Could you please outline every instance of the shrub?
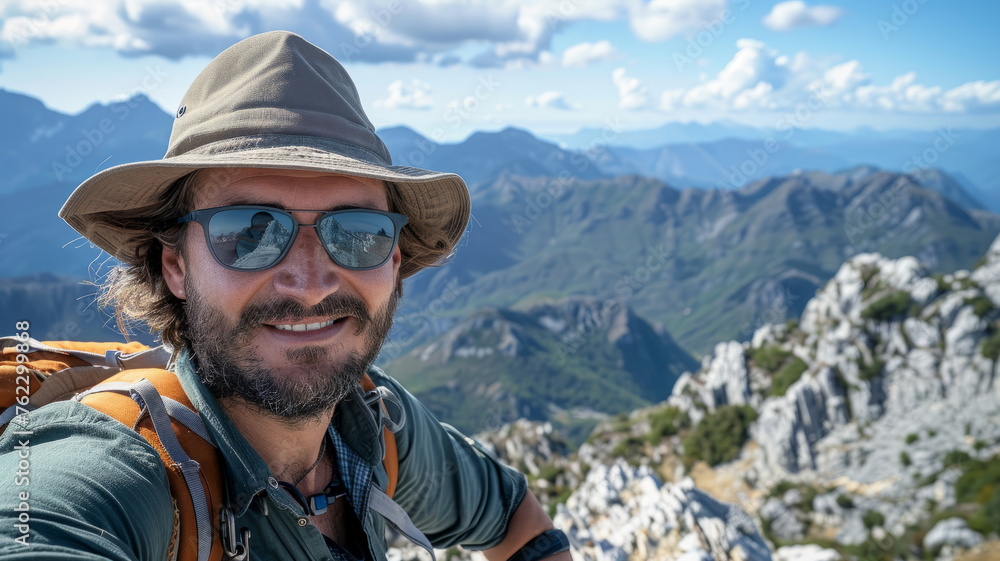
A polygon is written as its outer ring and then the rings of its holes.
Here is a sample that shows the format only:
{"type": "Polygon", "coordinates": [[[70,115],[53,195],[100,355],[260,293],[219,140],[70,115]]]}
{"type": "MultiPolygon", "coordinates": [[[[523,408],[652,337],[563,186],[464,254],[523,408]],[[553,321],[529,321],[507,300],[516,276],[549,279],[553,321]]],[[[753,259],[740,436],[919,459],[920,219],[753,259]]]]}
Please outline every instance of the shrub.
{"type": "Polygon", "coordinates": [[[991,299],[982,295],[964,299],[964,304],[972,306],[974,312],[978,317],[982,318],[989,314],[995,307],[991,299]]]}
{"type": "Polygon", "coordinates": [[[751,352],[751,359],[755,365],[769,372],[774,372],[784,363],[787,358],[791,356],[791,353],[780,349],[776,346],[771,345],[762,347],[755,349],[751,352]]]}
{"type": "Polygon", "coordinates": [[[796,486],[792,482],[785,480],[781,480],[771,489],[768,495],[771,498],[775,497],[779,497],[783,495],[789,490],[790,490],[796,486]]]}
{"type": "Polygon", "coordinates": [[[904,291],[895,291],[895,292],[880,299],[872,303],[860,313],[863,319],[871,319],[877,321],[887,321],[907,311],[911,304],[911,298],[910,294],[904,291]]]}
{"type": "Polygon", "coordinates": [[[878,377],[882,373],[884,366],[884,362],[878,358],[873,356],[871,363],[863,363],[859,368],[859,377],[863,380],[870,381],[878,377]]]}
{"type": "Polygon", "coordinates": [[[995,532],[1000,528],[1000,492],[993,492],[992,496],[969,518],[969,527],[985,535],[995,532]]]}
{"type": "Polygon", "coordinates": [[[966,452],[958,450],[953,450],[944,457],[943,463],[945,468],[952,467],[960,467],[964,468],[972,462],[971,456],[966,452]]]}
{"type": "Polygon", "coordinates": [[[900,461],[904,467],[908,467],[913,464],[907,452],[904,451],[900,453],[900,461]]]}
{"type": "Polygon", "coordinates": [[[919,435],[915,433],[912,433],[908,434],[905,441],[908,446],[919,439],[919,435]]]}
{"type": "Polygon", "coordinates": [[[976,440],[973,445],[974,451],[979,452],[989,446],[988,445],[985,441],[980,440],[976,440]]]}
{"type": "Polygon", "coordinates": [[[937,283],[937,290],[942,293],[950,291],[950,284],[946,283],[944,279],[944,274],[938,274],[933,277],[937,283]]]}
{"type": "Polygon", "coordinates": [[[862,521],[866,528],[870,530],[877,526],[881,526],[886,522],[883,514],[877,511],[869,510],[864,513],[862,517],[862,521]]]}
{"type": "Polygon", "coordinates": [[[634,436],[629,436],[618,443],[612,451],[612,455],[615,457],[620,457],[627,460],[636,458],[642,455],[644,451],[644,442],[641,438],[634,436]]]}
{"type": "Polygon", "coordinates": [[[802,500],[798,503],[799,508],[805,512],[812,512],[814,500],[818,492],[818,490],[810,486],[799,487],[802,494],[802,500]]]}
{"type": "Polygon", "coordinates": [[[957,481],[955,485],[956,498],[958,502],[967,503],[974,503],[978,505],[977,509],[969,519],[969,526],[973,529],[987,535],[1000,527],[1000,456],[996,456],[986,461],[975,460],[969,463],[965,472],[957,481]]]}
{"type": "Polygon", "coordinates": [[[550,464],[540,467],[537,479],[543,479],[553,483],[559,475],[563,473],[563,468],[555,465],[550,464]]]}
{"type": "Polygon", "coordinates": [[[981,350],[982,357],[996,361],[1000,356],[1000,331],[993,331],[984,341],[981,350]]]}
{"type": "Polygon", "coordinates": [[[957,502],[974,502],[982,504],[987,502],[990,497],[1000,491],[1000,456],[996,456],[992,459],[985,461],[974,460],[966,464],[967,468],[961,477],[956,481],[955,488],[957,502]]]}
{"type": "Polygon", "coordinates": [[[838,505],[842,508],[846,509],[850,509],[854,507],[853,500],[846,494],[842,494],[837,497],[836,501],[838,505]]]}
{"type": "Polygon", "coordinates": [[[707,414],[691,433],[683,440],[685,463],[690,466],[695,460],[703,460],[712,466],[735,459],[748,437],[749,427],[757,417],[757,413],[751,406],[720,406],[715,412],[707,414]]]}
{"type": "Polygon", "coordinates": [[[678,431],[689,428],[691,425],[690,419],[687,413],[674,406],[669,406],[662,410],[652,414],[649,419],[650,425],[650,432],[648,436],[650,443],[655,444],[659,442],[661,438],[677,434],[678,431]]]}
{"type": "Polygon", "coordinates": [[[770,395],[777,396],[783,396],[791,385],[799,380],[801,376],[808,368],[805,362],[795,356],[792,361],[789,362],[773,377],[770,395]]]}

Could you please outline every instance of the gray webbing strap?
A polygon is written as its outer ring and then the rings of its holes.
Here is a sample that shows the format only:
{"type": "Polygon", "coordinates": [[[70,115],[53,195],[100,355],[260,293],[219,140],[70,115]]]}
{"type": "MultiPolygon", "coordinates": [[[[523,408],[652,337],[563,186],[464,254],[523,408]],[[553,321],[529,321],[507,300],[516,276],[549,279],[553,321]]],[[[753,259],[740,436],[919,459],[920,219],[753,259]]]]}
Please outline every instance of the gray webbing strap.
{"type": "MultiPolygon", "coordinates": [[[[17,416],[17,412],[19,405],[13,405],[4,410],[0,415],[0,426],[6,425],[13,420],[13,418],[17,416]]],[[[29,404],[20,406],[22,410],[32,411],[38,407],[30,404],[29,404]]]]}
{"type": "Polygon", "coordinates": [[[428,539],[412,522],[406,512],[381,489],[373,483],[370,487],[368,506],[380,515],[411,542],[423,548],[430,553],[431,559],[435,560],[434,550],[428,539]]]}
{"type": "Polygon", "coordinates": [[[181,446],[172,428],[170,418],[161,397],[155,387],[146,379],[135,382],[131,397],[140,403],[140,407],[145,407],[153,423],[154,429],[166,451],[181,471],[191,496],[196,518],[198,546],[198,561],[208,561],[211,552],[212,540],[212,528],[207,496],[199,474],[200,465],[188,456],[181,446]]]}
{"type": "MultiPolygon", "coordinates": [[[[73,356],[94,365],[108,365],[105,355],[91,352],[76,350],[65,349],[48,346],[33,338],[26,340],[22,340],[15,337],[2,337],[4,347],[11,346],[14,344],[26,344],[30,347],[29,353],[35,351],[44,351],[73,356]],[[9,340],[14,343],[8,344],[9,340]]],[[[111,365],[117,367],[117,363],[111,365]]]]}
{"type": "Polygon", "coordinates": [[[97,366],[107,366],[122,369],[149,368],[164,368],[171,356],[171,352],[162,345],[145,350],[127,354],[117,350],[109,350],[102,354],[85,351],[59,348],[46,345],[33,338],[25,340],[15,337],[0,337],[0,343],[4,348],[18,344],[27,344],[31,350],[27,352],[38,351],[44,351],[70,355],[97,366]]]}
{"type": "MultiPolygon", "coordinates": [[[[212,437],[200,416],[195,412],[174,399],[160,396],[169,417],[175,419],[200,437],[214,446],[216,446],[212,437]]],[[[105,382],[77,395],[72,399],[79,401],[90,394],[105,392],[112,392],[130,394],[135,388],[137,383],[122,382],[105,382]]]]}
{"type": "Polygon", "coordinates": [[[364,401],[372,410],[380,427],[388,428],[392,433],[396,433],[405,425],[406,419],[405,411],[398,397],[388,388],[384,386],[377,386],[375,389],[364,394],[364,401]]]}
{"type": "Polygon", "coordinates": [[[115,364],[119,365],[123,369],[156,368],[165,369],[171,357],[171,353],[163,344],[146,350],[133,353],[125,354],[115,350],[115,364]]]}

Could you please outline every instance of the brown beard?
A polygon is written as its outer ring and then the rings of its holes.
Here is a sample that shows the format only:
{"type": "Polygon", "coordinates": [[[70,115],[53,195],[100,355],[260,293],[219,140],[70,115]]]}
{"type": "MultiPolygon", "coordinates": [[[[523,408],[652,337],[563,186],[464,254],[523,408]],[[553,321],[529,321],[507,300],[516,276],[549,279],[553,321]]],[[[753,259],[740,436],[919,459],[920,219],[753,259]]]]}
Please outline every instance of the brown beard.
{"type": "Polygon", "coordinates": [[[243,310],[237,323],[233,325],[220,310],[211,306],[194,288],[190,282],[184,282],[188,298],[185,303],[192,349],[198,374],[217,399],[237,397],[275,416],[292,423],[318,417],[331,409],[357,386],[368,368],[376,358],[392,326],[399,295],[394,291],[387,302],[372,315],[359,298],[339,292],[332,294],[315,306],[308,308],[289,298],[250,304],[243,310]],[[343,357],[334,356],[327,347],[309,346],[286,350],[285,354],[289,365],[309,370],[300,382],[289,382],[273,369],[263,366],[255,347],[250,342],[265,322],[293,321],[316,316],[331,317],[350,316],[359,324],[355,335],[364,334],[363,352],[352,351],[343,357]]]}

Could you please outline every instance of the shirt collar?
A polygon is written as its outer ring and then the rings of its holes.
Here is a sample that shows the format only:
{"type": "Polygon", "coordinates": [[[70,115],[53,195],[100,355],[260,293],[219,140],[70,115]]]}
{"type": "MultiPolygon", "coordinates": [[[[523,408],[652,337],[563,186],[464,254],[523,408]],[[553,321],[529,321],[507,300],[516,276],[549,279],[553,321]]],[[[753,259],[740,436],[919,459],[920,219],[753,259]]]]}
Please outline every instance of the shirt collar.
{"type": "MultiPolygon", "coordinates": [[[[196,373],[189,348],[179,352],[173,368],[186,394],[205,422],[224,460],[222,468],[232,510],[238,516],[243,516],[255,496],[265,490],[277,504],[296,509],[301,509],[287,493],[271,485],[272,475],[270,469],[237,428],[230,418],[222,409],[216,398],[196,373]]],[[[381,461],[383,454],[383,443],[376,418],[364,400],[364,393],[358,384],[351,394],[337,405],[330,433],[334,443],[339,445],[337,457],[343,474],[347,473],[349,464],[353,473],[357,473],[359,461],[371,466],[381,461]]],[[[351,494],[354,508],[362,508],[360,499],[367,491],[367,476],[360,476],[344,482],[351,494]]]]}

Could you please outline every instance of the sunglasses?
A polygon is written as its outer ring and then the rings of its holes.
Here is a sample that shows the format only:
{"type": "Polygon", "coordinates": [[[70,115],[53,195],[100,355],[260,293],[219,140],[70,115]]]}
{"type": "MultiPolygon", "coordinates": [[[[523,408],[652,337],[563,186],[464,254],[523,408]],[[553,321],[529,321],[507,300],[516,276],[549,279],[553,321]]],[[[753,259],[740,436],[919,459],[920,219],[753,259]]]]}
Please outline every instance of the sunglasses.
{"type": "Polygon", "coordinates": [[[281,261],[293,243],[300,227],[316,228],[317,234],[330,258],[338,265],[346,269],[358,271],[373,269],[381,266],[390,258],[398,242],[400,230],[409,220],[400,214],[368,209],[347,209],[324,212],[314,224],[302,224],[290,213],[295,212],[319,212],[314,210],[284,210],[266,206],[236,205],[197,210],[177,219],[177,223],[196,222],[202,226],[210,251],[217,262],[226,269],[241,271],[260,271],[272,267],[281,261]]]}

